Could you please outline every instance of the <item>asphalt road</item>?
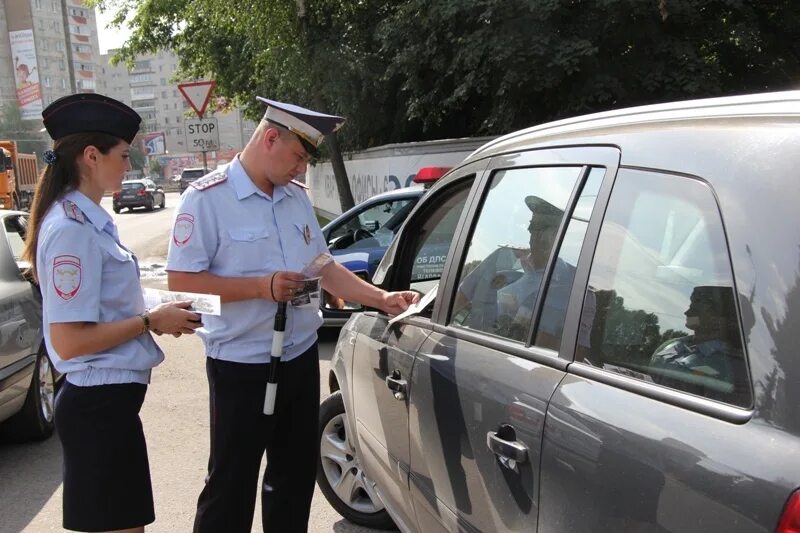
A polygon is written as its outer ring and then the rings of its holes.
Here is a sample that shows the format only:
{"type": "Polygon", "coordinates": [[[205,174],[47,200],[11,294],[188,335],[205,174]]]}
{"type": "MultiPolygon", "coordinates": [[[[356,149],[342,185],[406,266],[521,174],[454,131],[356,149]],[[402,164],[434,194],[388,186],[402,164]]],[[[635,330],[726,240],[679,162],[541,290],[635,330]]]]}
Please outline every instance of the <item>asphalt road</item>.
{"type": "MultiPolygon", "coordinates": [[[[146,529],[151,532],[173,533],[191,530],[196,502],[205,475],[208,449],[208,395],[202,346],[198,338],[189,335],[178,339],[164,336],[157,339],[166,356],[165,362],[155,369],[141,416],[147,438],[156,509],[156,522],[146,529]]],[[[19,445],[0,442],[0,533],[61,531],[61,452],[57,437],[42,442],[19,445]]],[[[130,213],[112,214],[110,197],[102,203],[114,217],[123,242],[139,256],[145,286],[165,288],[163,268],[171,221],[178,198],[177,193],[167,193],[165,209],[148,213],[138,209],[130,213]]],[[[335,512],[317,489],[314,496],[309,527],[310,532],[367,533],[377,531],[352,525],[335,512]]],[[[320,347],[321,387],[323,398],[327,393],[327,374],[337,332],[322,333],[320,347]]],[[[253,531],[260,531],[260,509],[257,503],[253,531]]]]}

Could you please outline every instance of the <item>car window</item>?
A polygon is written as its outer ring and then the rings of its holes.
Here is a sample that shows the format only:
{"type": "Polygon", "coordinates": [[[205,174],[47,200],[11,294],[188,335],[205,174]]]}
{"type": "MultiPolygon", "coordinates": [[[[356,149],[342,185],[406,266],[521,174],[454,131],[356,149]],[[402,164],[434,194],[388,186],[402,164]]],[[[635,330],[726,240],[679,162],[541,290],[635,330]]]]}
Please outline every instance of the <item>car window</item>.
{"type": "Polygon", "coordinates": [[[197,178],[202,177],[205,173],[203,169],[196,170],[187,170],[182,172],[181,177],[182,180],[193,180],[197,178]]]}
{"type": "Polygon", "coordinates": [[[731,266],[721,220],[712,191],[703,183],[692,179],[624,169],[617,177],[601,230],[591,270],[582,321],[591,324],[589,350],[577,359],[600,368],[703,397],[740,406],[750,406],[751,395],[737,311],[731,266]]]}
{"type": "Polygon", "coordinates": [[[427,214],[415,231],[417,237],[413,244],[413,248],[410,254],[411,259],[410,288],[425,293],[438,284],[443,272],[445,264],[458,228],[458,223],[467,200],[474,176],[463,180],[444,196],[440,193],[434,210],[427,214]]]}
{"type": "MultiPolygon", "coordinates": [[[[556,167],[552,168],[529,168],[498,171],[492,178],[489,191],[481,208],[460,273],[450,324],[475,329],[519,341],[526,340],[543,274],[551,254],[569,198],[581,174],[582,167],[556,167]]],[[[562,268],[556,267],[556,274],[568,268],[565,264],[562,268]]]]}
{"type": "MultiPolygon", "coordinates": [[[[568,223],[559,251],[555,267],[546,290],[545,302],[539,320],[534,345],[559,351],[561,343],[561,337],[578,260],[588,225],[605,171],[605,168],[592,168],[589,173],[568,223]]],[[[581,323],[579,334],[579,346],[589,346],[589,325],[581,323]]]]}
{"type": "Polygon", "coordinates": [[[138,190],[144,188],[143,184],[139,182],[123,182],[122,185],[122,190],[138,190]]]}
{"type": "Polygon", "coordinates": [[[401,224],[410,211],[409,207],[416,203],[419,198],[403,198],[383,201],[374,205],[350,219],[332,231],[329,238],[332,249],[340,250],[381,247],[388,247],[401,224]]]}

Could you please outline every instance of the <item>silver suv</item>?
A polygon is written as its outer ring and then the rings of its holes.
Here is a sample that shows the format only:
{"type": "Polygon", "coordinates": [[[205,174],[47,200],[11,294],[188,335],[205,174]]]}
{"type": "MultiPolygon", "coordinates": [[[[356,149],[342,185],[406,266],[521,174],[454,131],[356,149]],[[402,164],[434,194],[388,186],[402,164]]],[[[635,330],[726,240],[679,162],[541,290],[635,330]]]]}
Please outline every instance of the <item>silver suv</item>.
{"type": "Polygon", "coordinates": [[[431,189],[409,216],[378,268],[372,281],[386,289],[415,289],[431,301],[397,322],[374,310],[353,316],[341,332],[328,379],[333,393],[321,405],[318,485],[344,517],[363,525],[429,533],[448,531],[658,531],[697,532],[794,531],[800,521],[800,386],[800,224],[796,223],[800,193],[800,91],[640,107],[565,120],[507,135],[477,150],[431,189]]]}
{"type": "Polygon", "coordinates": [[[206,169],[200,167],[196,168],[186,168],[182,170],[180,177],[180,191],[182,192],[186,190],[190,183],[199,178],[203,176],[207,173],[206,169]]]}

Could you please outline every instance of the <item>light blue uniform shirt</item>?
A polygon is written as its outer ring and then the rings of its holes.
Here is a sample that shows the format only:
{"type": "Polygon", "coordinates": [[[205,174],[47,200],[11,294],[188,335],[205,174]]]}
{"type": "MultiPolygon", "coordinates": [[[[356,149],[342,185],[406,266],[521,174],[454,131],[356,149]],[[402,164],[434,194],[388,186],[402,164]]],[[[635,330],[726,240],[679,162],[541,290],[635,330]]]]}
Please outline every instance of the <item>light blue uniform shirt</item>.
{"type": "Polygon", "coordinates": [[[45,216],[40,229],[37,253],[37,269],[43,300],[43,316],[46,345],[55,368],[66,375],[66,379],[74,385],[83,386],[122,383],[149,383],[150,370],[164,359],[164,355],[148,332],[102,352],[61,360],[50,339],[50,324],[73,322],[110,322],[129,318],[145,311],[140,281],[138,264],[134,255],[120,243],[116,227],[108,213],[80,192],[73,190],[54,203],[45,216]]]}
{"type": "MultiPolygon", "coordinates": [[[[237,158],[219,172],[227,174],[227,180],[202,190],[190,186],[183,194],[176,209],[176,215],[169,246],[167,270],[185,272],[207,272],[222,277],[257,277],[280,271],[300,272],[320,254],[329,252],[306,192],[297,185],[276,186],[271,197],[256,187],[237,158]]],[[[203,315],[203,327],[196,331],[204,342],[208,357],[242,363],[267,363],[270,356],[276,304],[265,300],[251,299],[222,304],[221,316],[203,315]]],[[[288,305],[282,360],[287,361],[300,355],[314,344],[322,321],[321,312],[317,306],[295,307],[288,305]]]]}

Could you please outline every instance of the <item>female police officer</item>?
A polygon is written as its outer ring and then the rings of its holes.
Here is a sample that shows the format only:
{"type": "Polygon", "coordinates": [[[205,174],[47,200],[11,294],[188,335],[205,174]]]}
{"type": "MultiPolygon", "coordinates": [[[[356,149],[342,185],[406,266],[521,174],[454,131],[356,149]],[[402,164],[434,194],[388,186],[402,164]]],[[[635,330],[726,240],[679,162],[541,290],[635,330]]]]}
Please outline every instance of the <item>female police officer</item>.
{"type": "Polygon", "coordinates": [[[35,192],[24,257],[29,260],[42,292],[45,342],[54,366],[67,377],[56,401],[55,420],[64,456],[63,524],[66,529],[83,531],[142,530],[155,518],[145,442],[139,414],[152,368],[163,360],[163,354],[148,332],[175,334],[192,333],[200,316],[186,309],[191,302],[164,304],[145,311],[136,258],[119,240],[117,230],[108,213],[99,205],[105,191],[119,189],[125,171],[129,170],[129,145],[137,131],[141,118],[125,104],[99,94],[80,94],[59,98],[43,111],[44,126],[55,142],[53,150],[45,152],[46,167],[35,192]]]}

